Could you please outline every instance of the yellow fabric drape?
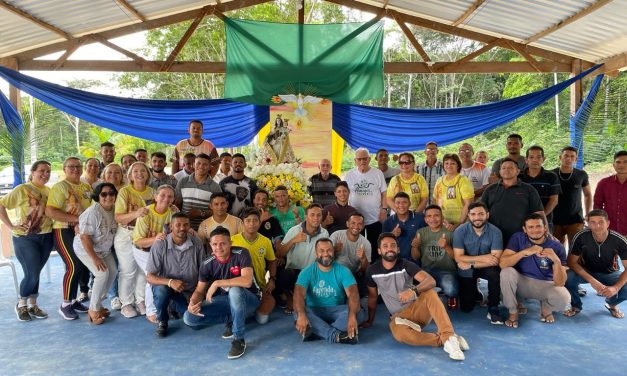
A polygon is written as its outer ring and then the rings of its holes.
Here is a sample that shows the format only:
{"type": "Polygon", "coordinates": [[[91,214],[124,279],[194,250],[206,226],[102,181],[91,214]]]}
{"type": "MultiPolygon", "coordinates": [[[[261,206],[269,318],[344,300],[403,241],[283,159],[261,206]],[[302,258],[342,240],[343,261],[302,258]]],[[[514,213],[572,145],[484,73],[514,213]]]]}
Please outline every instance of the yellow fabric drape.
{"type": "Polygon", "coordinates": [[[342,161],[344,145],[345,141],[332,129],[332,155],[331,159],[332,167],[332,173],[336,174],[336,175],[340,176],[341,172],[342,165],[342,161]]]}

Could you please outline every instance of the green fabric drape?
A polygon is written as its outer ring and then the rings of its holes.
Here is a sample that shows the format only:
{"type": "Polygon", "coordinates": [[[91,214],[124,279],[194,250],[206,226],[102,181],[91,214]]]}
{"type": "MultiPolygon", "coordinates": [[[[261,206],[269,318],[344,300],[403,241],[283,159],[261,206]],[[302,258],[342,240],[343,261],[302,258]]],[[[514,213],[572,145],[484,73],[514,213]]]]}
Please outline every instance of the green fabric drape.
{"type": "Polygon", "coordinates": [[[313,25],[286,24],[230,19],[226,18],[225,23],[227,46],[226,73],[224,98],[256,104],[271,104],[273,96],[287,94],[320,97],[343,103],[353,103],[382,97],[384,93],[383,60],[383,22],[374,19],[366,23],[356,23],[313,25]]]}

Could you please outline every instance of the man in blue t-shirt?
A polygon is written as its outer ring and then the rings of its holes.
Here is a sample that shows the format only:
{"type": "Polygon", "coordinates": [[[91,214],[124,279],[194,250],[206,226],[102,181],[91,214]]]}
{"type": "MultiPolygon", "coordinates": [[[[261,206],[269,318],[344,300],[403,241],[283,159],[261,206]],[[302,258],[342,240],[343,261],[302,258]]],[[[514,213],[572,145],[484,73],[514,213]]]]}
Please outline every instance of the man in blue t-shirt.
{"type": "Polygon", "coordinates": [[[393,202],[395,213],[383,221],[383,232],[392,232],[396,237],[400,252],[400,257],[410,261],[415,262],[411,255],[412,241],[416,236],[418,229],[426,226],[423,213],[419,213],[409,210],[410,206],[410,198],[408,194],[404,192],[399,192],[395,194],[393,202]]]}
{"type": "Polygon", "coordinates": [[[518,328],[519,304],[516,298],[525,299],[536,299],[540,301],[542,322],[551,323],[555,321],[553,312],[565,310],[570,301],[570,295],[564,285],[566,281],[566,254],[563,245],[553,238],[547,236],[548,228],[544,221],[544,217],[537,213],[532,213],[525,220],[522,232],[514,233],[500,259],[501,274],[500,281],[504,304],[508,308],[509,316],[504,325],[513,328],[518,328]]]}
{"type": "Polygon", "coordinates": [[[296,328],[303,337],[303,341],[308,341],[318,337],[322,338],[331,343],[356,344],[358,340],[357,331],[358,323],[365,320],[365,313],[360,309],[359,300],[359,295],[356,282],[350,270],[344,266],[334,262],[334,249],[332,241],[327,238],[317,239],[315,244],[316,262],[303,269],[299,275],[295,286],[293,299],[296,328]]]}
{"type": "Polygon", "coordinates": [[[229,359],[239,358],[244,354],[246,346],[244,338],[245,330],[245,319],[254,315],[260,303],[259,289],[255,282],[251,258],[249,252],[243,248],[231,246],[230,232],[222,226],[219,226],[210,233],[209,244],[213,253],[200,267],[198,284],[190,300],[187,310],[184,315],[184,323],[192,327],[227,322],[223,338],[234,338],[231,349],[228,355],[229,359]]]}

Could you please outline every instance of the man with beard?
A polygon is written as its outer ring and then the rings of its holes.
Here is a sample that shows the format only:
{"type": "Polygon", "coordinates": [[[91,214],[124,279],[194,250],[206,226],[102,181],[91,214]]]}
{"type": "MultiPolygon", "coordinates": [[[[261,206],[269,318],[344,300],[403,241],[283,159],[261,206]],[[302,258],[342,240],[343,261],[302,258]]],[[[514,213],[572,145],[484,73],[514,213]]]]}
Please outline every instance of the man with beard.
{"type": "Polygon", "coordinates": [[[438,347],[442,346],[451,359],[458,360],[465,360],[462,350],[468,350],[469,346],[464,338],[455,334],[452,324],[444,306],[434,290],[435,280],[428,274],[412,262],[399,258],[399,250],[394,233],[381,233],[378,242],[378,249],[381,259],[370,266],[367,270],[366,280],[369,289],[368,296],[368,319],[362,326],[366,328],[372,326],[374,321],[377,307],[377,297],[380,293],[391,316],[389,326],[394,338],[399,342],[415,346],[429,346],[438,347]],[[433,320],[437,329],[436,333],[423,332],[422,328],[429,324],[433,320]],[[416,286],[413,281],[419,282],[416,286]]]}
{"type": "Polygon", "coordinates": [[[509,316],[505,323],[506,327],[518,328],[519,304],[525,299],[539,299],[541,308],[540,321],[547,323],[554,323],[553,311],[562,311],[567,307],[570,301],[570,296],[564,285],[566,281],[566,253],[561,243],[553,238],[547,236],[548,230],[541,215],[534,213],[528,216],[524,223],[523,232],[519,232],[513,235],[501,257],[500,262],[501,271],[500,281],[504,304],[508,310],[509,316]]]}
{"type": "Polygon", "coordinates": [[[99,153],[101,157],[102,162],[100,164],[99,177],[103,170],[108,164],[113,163],[116,154],[115,147],[113,143],[107,141],[101,144],[99,153]]]}
{"type": "MultiPolygon", "coordinates": [[[[203,153],[212,157],[212,159],[215,154],[215,158],[219,164],[219,158],[214,144],[208,140],[203,139],[204,126],[201,120],[190,120],[188,128],[189,138],[181,140],[176,144],[171,158],[173,174],[184,168],[184,163],[182,156],[188,153],[193,153],[198,156],[199,154],[203,153]]],[[[215,175],[215,171],[211,176],[215,175]]]]}
{"type": "Polygon", "coordinates": [[[220,186],[222,190],[227,196],[229,203],[229,213],[235,216],[239,216],[241,212],[244,208],[252,206],[252,197],[257,188],[255,181],[249,177],[245,176],[244,171],[247,165],[246,160],[243,154],[237,153],[232,156],[231,167],[231,174],[220,181],[220,186]]]}
{"type": "Polygon", "coordinates": [[[360,308],[356,282],[348,268],[334,261],[334,250],[332,241],[326,237],[316,240],[315,246],[316,262],[303,269],[299,275],[294,290],[294,313],[296,328],[306,342],[317,337],[324,339],[329,343],[358,344],[358,324],[365,319],[365,313],[360,308]]]}
{"type": "Polygon", "coordinates": [[[521,150],[523,146],[523,141],[522,137],[518,134],[510,134],[507,138],[506,147],[508,154],[506,157],[499,159],[492,164],[492,169],[489,183],[491,184],[496,182],[500,176],[500,171],[501,163],[506,159],[510,159],[517,163],[519,171],[524,171],[526,168],[526,158],[521,154],[521,150]]]}
{"type": "Polygon", "coordinates": [[[461,225],[455,230],[453,238],[453,248],[455,257],[459,270],[459,299],[460,307],[463,312],[471,312],[474,308],[477,291],[476,279],[481,278],[488,281],[488,317],[492,324],[504,324],[499,310],[500,294],[500,274],[499,261],[503,248],[501,231],[495,226],[488,222],[489,214],[487,207],[483,202],[478,201],[470,204],[468,213],[469,221],[461,225]]]}
{"type": "Polygon", "coordinates": [[[177,180],[171,175],[166,174],[164,170],[167,165],[166,159],[166,155],[161,152],[155,152],[151,154],[150,164],[151,162],[151,179],[149,185],[155,190],[162,185],[166,184],[172,186],[172,188],[176,188],[177,180]]]}
{"type": "Polygon", "coordinates": [[[365,284],[365,272],[371,260],[371,245],[364,236],[360,234],[364,227],[364,216],[360,213],[354,212],[346,222],[347,229],[334,232],[330,237],[334,244],[336,262],[348,268],[352,273],[357,282],[360,297],[365,297],[367,294],[367,288],[365,284]]]}

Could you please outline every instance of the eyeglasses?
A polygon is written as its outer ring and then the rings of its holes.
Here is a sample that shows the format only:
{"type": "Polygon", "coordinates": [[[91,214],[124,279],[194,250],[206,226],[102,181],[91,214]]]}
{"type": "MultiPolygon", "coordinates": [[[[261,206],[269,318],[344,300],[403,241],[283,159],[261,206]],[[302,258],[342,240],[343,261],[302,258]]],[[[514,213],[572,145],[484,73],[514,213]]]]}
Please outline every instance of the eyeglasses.
{"type": "Polygon", "coordinates": [[[370,159],[369,157],[361,157],[359,158],[355,158],[356,161],[366,161],[370,159]]]}
{"type": "Polygon", "coordinates": [[[82,165],[66,165],[65,168],[72,169],[81,169],[82,167],[82,165]]]}
{"type": "Polygon", "coordinates": [[[104,192],[100,192],[100,197],[104,198],[108,196],[111,197],[115,197],[116,195],[116,193],[112,191],[102,191],[104,192]]]}
{"type": "Polygon", "coordinates": [[[413,161],[399,161],[399,163],[398,161],[399,165],[410,165],[414,163],[413,161]]]}

